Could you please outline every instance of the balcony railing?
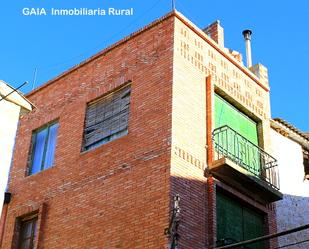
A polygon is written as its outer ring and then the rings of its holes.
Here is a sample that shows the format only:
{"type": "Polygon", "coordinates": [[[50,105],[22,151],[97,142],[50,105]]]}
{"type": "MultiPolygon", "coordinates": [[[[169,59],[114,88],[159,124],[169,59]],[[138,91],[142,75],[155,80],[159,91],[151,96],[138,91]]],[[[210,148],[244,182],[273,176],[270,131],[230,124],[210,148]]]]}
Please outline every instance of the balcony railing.
{"type": "Polygon", "coordinates": [[[279,191],[279,180],[277,160],[267,153],[262,149],[251,142],[244,137],[228,126],[221,126],[223,127],[216,128],[213,132],[213,138],[215,153],[215,161],[223,157],[226,157],[252,174],[262,180],[275,189],[279,191]]]}

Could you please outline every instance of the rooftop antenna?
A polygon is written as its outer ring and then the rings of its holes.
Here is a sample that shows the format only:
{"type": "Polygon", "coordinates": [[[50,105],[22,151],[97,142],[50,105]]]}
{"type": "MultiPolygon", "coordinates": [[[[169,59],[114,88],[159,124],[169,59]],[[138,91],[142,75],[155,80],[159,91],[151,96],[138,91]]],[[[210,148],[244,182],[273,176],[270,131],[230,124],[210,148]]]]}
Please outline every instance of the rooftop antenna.
{"type": "Polygon", "coordinates": [[[32,91],[35,87],[37,76],[37,68],[35,68],[33,78],[32,89],[32,91]]]}
{"type": "Polygon", "coordinates": [[[177,0],[171,0],[172,2],[172,10],[175,10],[175,1],[177,0]]]}

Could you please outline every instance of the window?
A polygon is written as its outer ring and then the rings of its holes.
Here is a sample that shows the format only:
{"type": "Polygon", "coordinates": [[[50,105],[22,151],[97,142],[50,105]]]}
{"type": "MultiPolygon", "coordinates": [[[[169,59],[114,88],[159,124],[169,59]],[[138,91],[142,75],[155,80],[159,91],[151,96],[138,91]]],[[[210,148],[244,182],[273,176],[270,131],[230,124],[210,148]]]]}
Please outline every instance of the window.
{"type": "Polygon", "coordinates": [[[21,220],[19,232],[19,236],[18,249],[33,249],[35,245],[35,241],[37,234],[37,220],[38,220],[37,216],[28,217],[24,219],[21,220]]]}
{"type": "Polygon", "coordinates": [[[31,160],[29,170],[29,175],[31,175],[51,167],[53,164],[56,144],[56,140],[58,131],[59,124],[54,122],[43,127],[34,132],[32,139],[31,160]]]}
{"type": "Polygon", "coordinates": [[[127,85],[117,91],[110,94],[106,96],[88,104],[86,112],[84,134],[83,146],[82,150],[85,151],[123,136],[128,133],[128,124],[129,112],[130,100],[131,86],[127,85]]]}

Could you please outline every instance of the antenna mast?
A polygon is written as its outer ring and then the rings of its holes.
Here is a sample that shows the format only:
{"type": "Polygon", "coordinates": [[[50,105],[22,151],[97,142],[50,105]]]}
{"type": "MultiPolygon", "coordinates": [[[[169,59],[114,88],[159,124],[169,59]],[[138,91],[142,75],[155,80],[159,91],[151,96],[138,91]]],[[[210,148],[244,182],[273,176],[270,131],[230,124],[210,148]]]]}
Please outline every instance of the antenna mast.
{"type": "Polygon", "coordinates": [[[35,68],[33,78],[32,89],[32,91],[35,87],[37,76],[37,68],[35,68]]]}
{"type": "Polygon", "coordinates": [[[176,6],[175,5],[175,1],[177,0],[171,0],[172,2],[172,10],[175,10],[176,6]]]}

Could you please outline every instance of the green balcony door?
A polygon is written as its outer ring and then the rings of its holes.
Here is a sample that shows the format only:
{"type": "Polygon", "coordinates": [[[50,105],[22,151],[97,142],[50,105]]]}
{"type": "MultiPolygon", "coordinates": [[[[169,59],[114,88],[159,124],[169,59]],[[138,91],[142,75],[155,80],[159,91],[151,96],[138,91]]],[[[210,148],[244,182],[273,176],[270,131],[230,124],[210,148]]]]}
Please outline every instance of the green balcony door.
{"type": "Polygon", "coordinates": [[[243,136],[247,139],[254,144],[258,146],[258,142],[257,123],[241,112],[224,99],[217,95],[215,95],[215,129],[222,126],[227,125],[243,136]]]}
{"type": "Polygon", "coordinates": [[[223,148],[229,151],[229,153],[238,158],[240,162],[250,168],[256,175],[260,175],[260,165],[261,167],[260,158],[256,147],[258,144],[258,134],[257,123],[241,112],[236,108],[228,102],[221,97],[215,94],[215,129],[224,126],[228,126],[236,132],[241,135],[237,137],[230,131],[222,137],[221,135],[221,141],[216,141],[222,143],[223,148]],[[254,146],[252,146],[246,141],[250,141],[254,146]],[[241,136],[245,138],[243,140],[241,136]]]}
{"type": "MultiPolygon", "coordinates": [[[[217,192],[217,235],[218,245],[223,245],[221,241],[230,242],[238,242],[251,239],[258,237],[263,236],[263,226],[264,218],[261,214],[256,212],[243,205],[229,196],[219,192],[217,192]]],[[[243,248],[257,249],[261,249],[265,248],[263,241],[258,243],[251,244],[243,248]]]]}

